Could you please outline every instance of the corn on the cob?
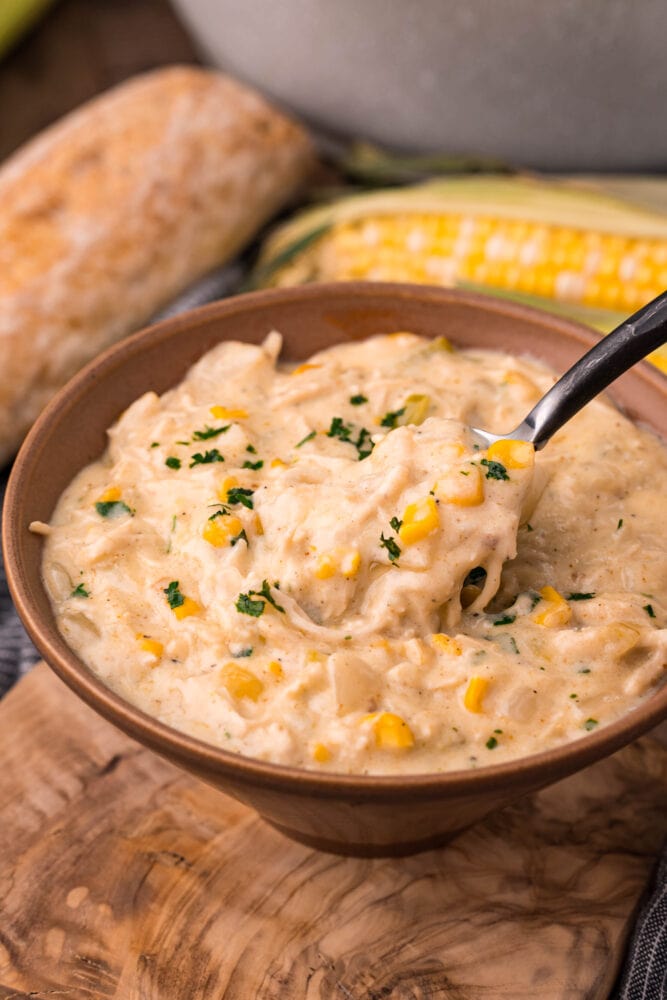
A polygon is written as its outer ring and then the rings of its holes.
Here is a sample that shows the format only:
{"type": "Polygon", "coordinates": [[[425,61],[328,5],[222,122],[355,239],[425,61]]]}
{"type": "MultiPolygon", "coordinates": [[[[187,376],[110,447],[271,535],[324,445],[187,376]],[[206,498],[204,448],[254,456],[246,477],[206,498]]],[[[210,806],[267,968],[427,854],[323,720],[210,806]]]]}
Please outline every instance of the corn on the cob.
{"type": "MultiPolygon", "coordinates": [[[[651,212],[625,201],[562,182],[550,183],[524,178],[472,178],[430,182],[419,186],[353,197],[302,214],[282,227],[267,241],[257,272],[257,284],[283,286],[318,280],[367,280],[404,281],[475,288],[507,296],[570,315],[606,331],[667,288],[667,194],[664,213],[651,212]]],[[[652,359],[667,372],[667,353],[662,349],[652,359]]]]}

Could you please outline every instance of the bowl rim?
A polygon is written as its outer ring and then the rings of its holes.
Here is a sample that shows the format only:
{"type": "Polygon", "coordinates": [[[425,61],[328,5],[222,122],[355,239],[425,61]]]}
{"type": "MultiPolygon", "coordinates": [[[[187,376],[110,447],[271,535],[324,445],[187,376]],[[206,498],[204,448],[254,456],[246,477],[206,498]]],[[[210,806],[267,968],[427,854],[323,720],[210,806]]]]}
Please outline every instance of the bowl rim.
{"type": "MultiPolygon", "coordinates": [[[[18,516],[24,484],[39,461],[45,440],[57,424],[58,414],[91,380],[98,384],[105,374],[129,363],[147,346],[173,339],[203,320],[252,311],[258,306],[341,297],[411,299],[445,307],[453,301],[552,329],[591,347],[598,339],[594,331],[576,322],[522,304],[477,293],[434,286],[378,282],[332,282],[257,291],[213,302],[155,323],[111,346],[77,373],[47,404],[28,434],[13,465],[5,496],[2,537],[6,573],[11,596],[28,634],[52,670],[91,707],[131,737],[193,772],[214,775],[216,779],[324,798],[354,797],[365,800],[389,801],[399,794],[401,798],[448,797],[513,787],[538,787],[582,768],[628,744],[667,717],[667,684],[663,684],[621,717],[591,733],[537,753],[473,769],[409,774],[348,774],[273,763],[226,750],[178,730],[139,709],[112,690],[73,652],[51,624],[43,620],[24,578],[21,555],[21,538],[26,530],[18,516]]],[[[634,367],[663,394],[667,394],[667,379],[645,361],[634,367]]]]}

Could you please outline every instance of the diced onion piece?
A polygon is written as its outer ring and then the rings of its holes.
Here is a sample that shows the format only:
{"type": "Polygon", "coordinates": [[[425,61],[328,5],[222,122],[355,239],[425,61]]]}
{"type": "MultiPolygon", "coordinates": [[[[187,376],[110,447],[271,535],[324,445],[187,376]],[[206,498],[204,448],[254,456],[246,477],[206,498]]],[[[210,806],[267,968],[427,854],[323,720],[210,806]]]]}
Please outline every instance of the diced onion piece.
{"type": "Polygon", "coordinates": [[[434,484],[434,492],[440,501],[459,506],[476,506],[484,503],[484,490],[483,477],[479,468],[473,465],[468,465],[465,469],[451,469],[434,484]]]}
{"type": "Polygon", "coordinates": [[[412,394],[407,397],[403,406],[404,411],[398,419],[397,424],[402,426],[409,425],[421,425],[427,417],[431,404],[430,396],[423,394],[412,394]]]}

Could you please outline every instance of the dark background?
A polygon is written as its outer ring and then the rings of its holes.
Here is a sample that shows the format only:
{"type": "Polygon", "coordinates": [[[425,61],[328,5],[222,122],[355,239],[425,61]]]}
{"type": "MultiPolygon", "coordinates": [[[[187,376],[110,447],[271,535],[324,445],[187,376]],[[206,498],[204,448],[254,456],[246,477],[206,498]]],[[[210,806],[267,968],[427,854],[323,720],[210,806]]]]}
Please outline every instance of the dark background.
{"type": "Polygon", "coordinates": [[[166,0],[60,0],[0,62],[0,160],[46,126],[94,95],[132,75],[161,65],[178,62],[197,62],[197,55],[192,43],[166,0]]]}

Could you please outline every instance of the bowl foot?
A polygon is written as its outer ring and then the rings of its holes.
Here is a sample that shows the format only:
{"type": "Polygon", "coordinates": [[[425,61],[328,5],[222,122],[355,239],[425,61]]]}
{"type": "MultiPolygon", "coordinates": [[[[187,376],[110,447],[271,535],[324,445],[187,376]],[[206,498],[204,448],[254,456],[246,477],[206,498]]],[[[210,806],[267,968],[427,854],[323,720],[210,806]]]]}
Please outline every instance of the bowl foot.
{"type": "Polygon", "coordinates": [[[262,817],[266,823],[288,838],[317,850],[338,855],[365,858],[398,857],[412,855],[445,846],[461,833],[465,828],[435,834],[423,839],[382,844],[360,843],[328,839],[283,826],[262,817]]]}

